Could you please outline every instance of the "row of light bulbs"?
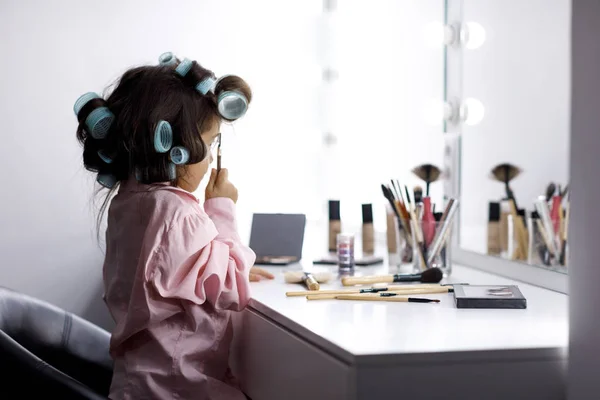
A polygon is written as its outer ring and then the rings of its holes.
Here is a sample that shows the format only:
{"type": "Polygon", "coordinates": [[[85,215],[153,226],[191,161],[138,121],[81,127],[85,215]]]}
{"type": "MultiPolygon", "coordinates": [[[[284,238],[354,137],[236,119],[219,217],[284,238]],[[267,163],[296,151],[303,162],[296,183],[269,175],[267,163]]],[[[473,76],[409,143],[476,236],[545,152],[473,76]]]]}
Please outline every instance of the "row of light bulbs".
{"type": "MultiPolygon", "coordinates": [[[[486,32],[482,25],[476,22],[469,22],[462,24],[457,23],[445,25],[439,22],[429,24],[425,30],[425,39],[428,44],[432,46],[439,46],[440,44],[449,48],[457,48],[462,47],[468,50],[475,50],[482,46],[486,39],[486,32]]],[[[464,123],[467,125],[475,125],[481,122],[485,113],[485,108],[482,102],[475,98],[468,98],[461,102],[457,99],[451,99],[445,102],[434,102],[426,108],[426,119],[433,124],[438,124],[441,120],[452,123],[464,123]]]]}

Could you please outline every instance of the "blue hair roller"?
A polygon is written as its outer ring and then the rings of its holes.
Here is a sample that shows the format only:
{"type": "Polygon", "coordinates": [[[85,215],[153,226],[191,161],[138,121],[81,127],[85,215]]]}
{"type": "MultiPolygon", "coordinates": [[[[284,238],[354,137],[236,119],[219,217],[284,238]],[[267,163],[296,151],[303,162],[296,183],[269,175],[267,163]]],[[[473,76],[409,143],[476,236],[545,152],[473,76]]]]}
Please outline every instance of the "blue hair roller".
{"type": "Polygon", "coordinates": [[[180,146],[176,146],[171,149],[170,154],[171,161],[176,165],[181,165],[186,164],[189,160],[189,151],[184,147],[180,146]]]}
{"type": "Polygon", "coordinates": [[[182,61],[180,63],[177,67],[175,71],[182,77],[185,77],[190,70],[191,70],[193,63],[194,62],[186,58],[182,61]]]}
{"type": "MultiPolygon", "coordinates": [[[[93,138],[97,139],[101,139],[105,138],[115,118],[113,113],[106,107],[99,107],[90,112],[90,114],[86,117],[85,124],[87,129],[93,138]]],[[[74,109],[75,115],[77,116],[83,107],[90,101],[101,97],[97,93],[90,92],[83,95],[75,102],[74,109]]]]}
{"type": "Polygon", "coordinates": [[[154,144],[155,150],[159,153],[166,153],[172,147],[173,139],[173,134],[171,125],[167,121],[161,120],[158,124],[155,130],[154,140],[154,144]]]}
{"type": "Polygon", "coordinates": [[[97,153],[100,158],[107,164],[111,164],[113,161],[113,156],[108,154],[105,150],[102,149],[97,152],[97,153]]]}
{"type": "Polygon", "coordinates": [[[98,174],[97,178],[97,182],[104,187],[110,189],[114,187],[117,181],[115,176],[112,174],[98,174]]]}
{"type": "Polygon", "coordinates": [[[74,112],[76,116],[77,116],[85,104],[92,100],[101,97],[96,93],[92,92],[88,92],[80,96],[76,101],[74,105],[74,112]]]}
{"type": "Polygon", "coordinates": [[[171,181],[175,180],[177,176],[176,165],[173,163],[169,163],[169,169],[168,173],[169,175],[169,180],[171,180],[171,181]]]}
{"type": "Polygon", "coordinates": [[[200,92],[202,95],[206,95],[208,92],[213,90],[216,84],[216,79],[215,81],[214,77],[209,76],[196,85],[196,90],[200,92]]]}
{"type": "Polygon", "coordinates": [[[219,114],[226,119],[232,121],[237,119],[243,116],[246,112],[248,107],[248,103],[246,97],[242,94],[236,91],[225,91],[220,93],[217,101],[219,114]]]}
{"type": "Polygon", "coordinates": [[[172,52],[165,52],[159,56],[159,64],[163,66],[167,66],[176,64],[177,61],[175,56],[174,56],[172,52]]]}

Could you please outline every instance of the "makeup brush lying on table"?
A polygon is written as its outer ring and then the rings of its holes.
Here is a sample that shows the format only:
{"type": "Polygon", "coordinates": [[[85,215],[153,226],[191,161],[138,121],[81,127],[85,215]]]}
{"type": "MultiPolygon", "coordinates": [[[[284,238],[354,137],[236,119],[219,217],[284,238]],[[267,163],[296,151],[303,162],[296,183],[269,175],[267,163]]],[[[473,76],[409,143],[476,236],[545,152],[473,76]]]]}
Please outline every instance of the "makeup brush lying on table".
{"type": "Polygon", "coordinates": [[[284,278],[286,283],[301,283],[305,284],[307,288],[311,291],[317,291],[321,288],[319,283],[325,283],[332,279],[332,274],[329,272],[311,273],[300,271],[286,271],[284,274],[284,278]]]}
{"type": "Polygon", "coordinates": [[[432,294],[454,293],[454,289],[453,286],[438,286],[436,287],[422,287],[402,288],[395,286],[385,291],[369,291],[369,289],[356,293],[346,293],[330,294],[319,292],[312,292],[306,295],[307,300],[320,300],[337,299],[341,296],[352,295],[364,296],[365,295],[381,295],[386,294],[386,296],[407,295],[432,294]]]}
{"type": "Polygon", "coordinates": [[[363,285],[381,283],[409,282],[438,283],[442,280],[443,276],[442,270],[438,268],[430,268],[420,273],[414,274],[394,274],[377,276],[347,277],[342,278],[342,284],[346,286],[363,285]]]}
{"type": "Polygon", "coordinates": [[[347,300],[370,301],[398,302],[432,303],[440,303],[439,299],[416,298],[412,297],[401,297],[394,293],[389,293],[385,292],[380,294],[370,295],[353,294],[347,295],[340,295],[335,298],[337,300],[347,300]]]}

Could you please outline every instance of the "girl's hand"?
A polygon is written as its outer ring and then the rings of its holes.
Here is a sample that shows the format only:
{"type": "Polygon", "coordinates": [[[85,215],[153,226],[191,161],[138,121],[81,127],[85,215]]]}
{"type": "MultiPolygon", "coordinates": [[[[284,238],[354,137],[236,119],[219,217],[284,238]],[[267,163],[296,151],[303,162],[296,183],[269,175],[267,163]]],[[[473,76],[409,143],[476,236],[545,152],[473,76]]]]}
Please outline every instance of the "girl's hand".
{"type": "Polygon", "coordinates": [[[255,282],[260,281],[266,279],[274,279],[274,275],[267,271],[261,268],[257,267],[252,267],[250,270],[250,280],[251,282],[255,282]]]}
{"type": "Polygon", "coordinates": [[[213,198],[223,197],[232,199],[236,203],[238,199],[238,193],[237,189],[228,179],[228,173],[227,169],[222,169],[217,173],[217,169],[212,169],[211,174],[205,193],[205,197],[207,200],[213,198]]]}

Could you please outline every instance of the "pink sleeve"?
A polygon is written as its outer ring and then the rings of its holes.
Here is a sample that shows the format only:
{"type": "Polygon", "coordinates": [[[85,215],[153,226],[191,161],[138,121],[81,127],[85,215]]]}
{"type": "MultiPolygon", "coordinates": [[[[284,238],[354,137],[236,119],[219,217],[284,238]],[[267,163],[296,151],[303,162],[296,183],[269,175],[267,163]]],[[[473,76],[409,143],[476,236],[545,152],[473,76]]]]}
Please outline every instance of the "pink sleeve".
{"type": "Polygon", "coordinates": [[[208,302],[218,309],[241,310],[246,306],[250,298],[249,271],[255,260],[255,255],[251,249],[241,243],[236,227],[234,202],[229,199],[218,198],[207,201],[205,205],[206,212],[211,218],[204,215],[190,215],[179,221],[175,221],[166,234],[156,258],[157,264],[150,278],[153,285],[163,298],[177,298],[190,301],[199,305],[208,302]]]}

